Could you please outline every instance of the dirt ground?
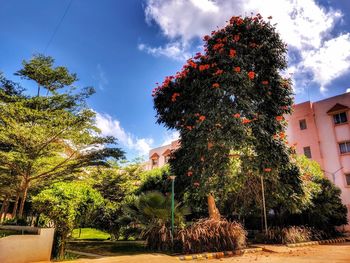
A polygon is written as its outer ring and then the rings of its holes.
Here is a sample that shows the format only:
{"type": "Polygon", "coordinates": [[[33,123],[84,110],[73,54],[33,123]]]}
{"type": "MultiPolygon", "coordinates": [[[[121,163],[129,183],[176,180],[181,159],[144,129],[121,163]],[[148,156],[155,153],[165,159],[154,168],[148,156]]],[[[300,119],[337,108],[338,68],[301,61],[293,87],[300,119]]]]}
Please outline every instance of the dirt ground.
{"type": "MultiPolygon", "coordinates": [[[[333,263],[350,263],[350,242],[337,244],[312,246],[297,248],[286,248],[281,252],[278,253],[274,252],[262,252],[242,255],[228,258],[205,260],[192,260],[191,262],[216,263],[214,262],[233,263],[245,263],[249,262],[270,263],[318,263],[322,262],[333,263]]],[[[112,257],[105,257],[97,259],[81,259],[73,261],[69,261],[69,263],[171,263],[180,262],[178,258],[164,255],[162,254],[143,254],[139,255],[122,256],[112,257]]]]}

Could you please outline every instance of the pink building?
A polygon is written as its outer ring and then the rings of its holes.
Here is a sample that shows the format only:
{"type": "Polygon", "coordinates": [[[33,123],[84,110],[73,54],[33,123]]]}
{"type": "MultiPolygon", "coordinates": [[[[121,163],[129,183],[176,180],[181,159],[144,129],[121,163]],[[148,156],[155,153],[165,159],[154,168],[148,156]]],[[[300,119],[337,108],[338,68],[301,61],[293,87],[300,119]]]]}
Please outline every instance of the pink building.
{"type": "MultiPolygon", "coordinates": [[[[350,123],[350,92],[340,95],[316,102],[309,101],[295,105],[294,114],[285,116],[288,121],[288,126],[287,130],[288,140],[291,145],[295,144],[297,153],[303,154],[319,163],[326,176],[340,188],[342,192],[341,196],[343,203],[348,207],[348,219],[350,223],[350,123]]],[[[179,142],[175,141],[168,145],[153,149],[149,152],[149,169],[162,166],[168,161],[171,150],[178,148],[179,142]]],[[[350,230],[350,225],[348,225],[348,230],[350,230]]]]}

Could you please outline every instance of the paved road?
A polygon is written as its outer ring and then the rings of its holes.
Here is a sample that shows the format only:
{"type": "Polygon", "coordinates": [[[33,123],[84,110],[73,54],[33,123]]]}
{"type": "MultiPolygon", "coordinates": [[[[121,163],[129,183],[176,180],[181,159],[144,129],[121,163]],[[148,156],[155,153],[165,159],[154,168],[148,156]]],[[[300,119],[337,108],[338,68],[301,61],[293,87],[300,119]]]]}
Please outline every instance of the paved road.
{"type": "MultiPolygon", "coordinates": [[[[337,263],[350,263],[350,242],[345,243],[328,245],[322,245],[298,248],[289,248],[280,253],[262,252],[251,254],[246,254],[242,256],[237,256],[229,258],[208,260],[199,260],[201,262],[212,263],[221,261],[225,263],[246,263],[250,262],[269,263],[337,263]]],[[[96,259],[81,259],[73,261],[69,261],[69,263],[173,263],[186,262],[184,261],[180,261],[176,258],[160,254],[142,254],[142,255],[107,257],[96,259]]],[[[199,262],[199,261],[195,260],[189,262],[199,262]]]]}

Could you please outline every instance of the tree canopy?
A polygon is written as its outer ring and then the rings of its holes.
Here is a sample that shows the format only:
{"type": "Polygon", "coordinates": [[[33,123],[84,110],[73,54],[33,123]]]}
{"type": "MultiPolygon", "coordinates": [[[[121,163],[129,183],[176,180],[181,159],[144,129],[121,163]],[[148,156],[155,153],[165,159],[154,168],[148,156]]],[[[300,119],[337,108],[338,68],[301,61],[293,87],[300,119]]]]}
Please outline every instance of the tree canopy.
{"type": "Polygon", "coordinates": [[[283,115],[291,113],[293,100],[291,83],[289,79],[282,76],[281,72],[287,67],[286,54],[287,48],[273,26],[258,14],[254,17],[232,17],[225,27],[212,32],[211,36],[204,36],[204,53],[198,53],[186,63],[181,71],[174,76],[166,77],[163,83],[154,90],[154,106],[157,112],[158,123],[163,124],[170,129],[179,130],[181,146],[174,152],[170,161],[171,172],[178,175],[176,189],[198,191],[204,194],[221,190],[230,172],[230,163],[233,158],[238,158],[241,162],[241,168],[246,177],[263,176],[275,180],[287,174],[279,172],[283,169],[291,169],[295,171],[292,178],[284,180],[292,180],[295,187],[300,183],[300,173],[290,160],[291,149],[287,145],[285,132],[286,124],[283,115]]]}

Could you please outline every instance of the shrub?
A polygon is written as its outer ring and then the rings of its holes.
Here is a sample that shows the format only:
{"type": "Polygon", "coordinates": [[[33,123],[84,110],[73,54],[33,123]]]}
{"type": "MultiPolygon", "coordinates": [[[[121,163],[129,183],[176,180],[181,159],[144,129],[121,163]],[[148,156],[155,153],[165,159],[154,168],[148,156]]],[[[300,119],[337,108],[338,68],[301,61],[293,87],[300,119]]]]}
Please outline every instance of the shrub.
{"type": "Polygon", "coordinates": [[[280,227],[269,228],[267,232],[264,237],[266,243],[280,243],[284,244],[291,243],[296,243],[305,242],[313,240],[318,240],[322,239],[323,233],[324,232],[309,227],[299,226],[291,226],[289,227],[280,228],[280,227]]]}
{"type": "Polygon", "coordinates": [[[242,225],[236,222],[231,222],[224,219],[219,221],[210,219],[201,219],[196,222],[190,226],[178,232],[177,240],[181,243],[183,252],[190,253],[195,253],[207,251],[225,251],[239,249],[246,246],[246,239],[247,233],[242,226],[242,225]]]}

